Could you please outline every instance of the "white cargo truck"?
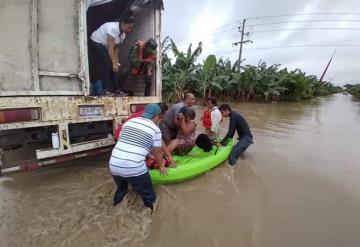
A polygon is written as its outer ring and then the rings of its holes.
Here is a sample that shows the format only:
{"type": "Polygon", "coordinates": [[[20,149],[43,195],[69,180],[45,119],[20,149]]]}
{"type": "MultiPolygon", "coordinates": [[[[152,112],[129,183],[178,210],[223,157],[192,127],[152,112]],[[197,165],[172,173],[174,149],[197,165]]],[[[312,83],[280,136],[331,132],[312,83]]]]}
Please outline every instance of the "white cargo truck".
{"type": "Polygon", "coordinates": [[[158,0],[92,0],[1,0],[0,7],[0,165],[2,175],[11,172],[28,170],[80,157],[98,154],[110,150],[114,142],[114,130],[122,118],[143,108],[146,103],[161,101],[161,49],[158,45],[156,64],[153,75],[152,96],[144,97],[144,83],[142,78],[128,77],[123,87],[133,92],[133,96],[121,97],[112,97],[92,96],[88,58],[88,39],[90,31],[107,21],[114,21],[121,12],[131,8],[136,19],[134,28],[120,48],[120,64],[126,64],[129,49],[134,41],[154,38],[160,45],[160,36],[162,1],[158,0]]]}

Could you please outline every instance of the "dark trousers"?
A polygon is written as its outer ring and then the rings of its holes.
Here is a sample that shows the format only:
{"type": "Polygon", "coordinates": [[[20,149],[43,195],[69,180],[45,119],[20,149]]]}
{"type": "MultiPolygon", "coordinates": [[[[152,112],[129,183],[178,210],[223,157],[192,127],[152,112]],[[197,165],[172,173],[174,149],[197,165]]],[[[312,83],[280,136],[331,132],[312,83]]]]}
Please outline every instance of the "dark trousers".
{"type": "Polygon", "coordinates": [[[152,82],[152,78],[148,76],[146,76],[145,79],[145,89],[144,96],[151,96],[151,90],[152,82]]]}
{"type": "Polygon", "coordinates": [[[108,54],[108,51],[106,47],[101,44],[95,42],[91,40],[90,41],[90,47],[92,51],[94,58],[93,64],[92,68],[96,70],[95,80],[100,80],[102,81],[104,86],[104,90],[107,90],[111,92],[114,92],[119,89],[118,80],[118,73],[114,73],[113,70],[112,62],[108,54]]]}
{"type": "Polygon", "coordinates": [[[136,177],[126,177],[116,176],[112,175],[117,185],[117,189],[114,196],[114,206],[115,206],[120,203],[123,199],[128,190],[128,184],[130,183],[132,187],[136,192],[140,194],[143,200],[144,204],[144,206],[153,209],[153,203],[155,202],[156,198],[155,192],[152,185],[150,176],[148,172],[144,174],[136,177]]]}
{"type": "Polygon", "coordinates": [[[237,160],[241,155],[241,154],[245,152],[248,147],[253,143],[253,138],[249,136],[244,136],[240,138],[237,143],[232,150],[229,157],[229,164],[231,165],[235,165],[237,160]]]}

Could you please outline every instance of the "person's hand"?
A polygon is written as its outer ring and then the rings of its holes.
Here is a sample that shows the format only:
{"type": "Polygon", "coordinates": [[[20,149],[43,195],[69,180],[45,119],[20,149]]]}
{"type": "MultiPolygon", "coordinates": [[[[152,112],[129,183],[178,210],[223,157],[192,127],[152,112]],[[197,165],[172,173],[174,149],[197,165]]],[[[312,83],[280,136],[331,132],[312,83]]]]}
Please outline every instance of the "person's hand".
{"type": "Polygon", "coordinates": [[[167,175],[167,169],[164,165],[159,167],[160,174],[164,176],[167,175]]]}
{"type": "Polygon", "coordinates": [[[147,73],[147,76],[150,77],[152,76],[152,73],[150,69],[147,73]]]}
{"type": "Polygon", "coordinates": [[[216,143],[216,146],[219,148],[223,146],[219,143],[216,143]]]}
{"type": "Polygon", "coordinates": [[[170,165],[171,168],[176,168],[176,162],[171,158],[169,159],[170,165]]]}
{"type": "Polygon", "coordinates": [[[119,63],[114,63],[113,66],[113,72],[115,73],[119,73],[119,69],[120,65],[119,63]]]}

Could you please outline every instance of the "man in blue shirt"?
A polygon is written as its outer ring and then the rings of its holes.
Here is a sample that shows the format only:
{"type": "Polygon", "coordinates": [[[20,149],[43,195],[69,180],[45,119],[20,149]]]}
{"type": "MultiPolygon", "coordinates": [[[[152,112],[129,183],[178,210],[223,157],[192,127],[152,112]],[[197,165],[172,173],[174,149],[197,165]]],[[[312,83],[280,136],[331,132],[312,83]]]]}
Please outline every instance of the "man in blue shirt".
{"type": "Polygon", "coordinates": [[[223,118],[230,117],[230,122],[228,131],[226,135],[220,143],[224,146],[226,146],[229,138],[233,138],[236,130],[239,136],[237,144],[234,147],[230,154],[229,159],[229,165],[235,165],[237,160],[243,152],[245,152],[248,147],[253,143],[253,136],[247,123],[244,117],[240,114],[231,110],[231,107],[227,104],[222,104],[219,109],[222,114],[223,118]]]}

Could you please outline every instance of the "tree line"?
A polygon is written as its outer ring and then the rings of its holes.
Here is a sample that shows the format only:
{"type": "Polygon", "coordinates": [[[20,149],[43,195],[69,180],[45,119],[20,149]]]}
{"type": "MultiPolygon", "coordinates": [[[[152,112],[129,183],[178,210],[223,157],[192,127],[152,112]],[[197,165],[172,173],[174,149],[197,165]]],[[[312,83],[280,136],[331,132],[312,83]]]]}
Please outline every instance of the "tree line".
{"type": "Polygon", "coordinates": [[[289,70],[286,68],[281,68],[281,64],[268,65],[266,62],[260,61],[257,66],[249,65],[243,65],[239,66],[239,61],[232,62],[230,59],[218,58],[214,55],[210,55],[201,63],[196,62],[202,53],[202,45],[201,41],[194,50],[190,44],[186,53],[180,51],[174,42],[168,37],[162,42],[163,52],[162,56],[163,72],[163,99],[169,102],[180,100],[183,92],[189,90],[204,99],[211,95],[224,100],[243,101],[263,101],[267,102],[276,101],[297,101],[309,99],[313,97],[337,93],[343,91],[343,89],[328,82],[319,82],[316,76],[308,75],[299,69],[289,70]],[[173,59],[170,58],[170,51],[173,55],[173,59]]]}
{"type": "Polygon", "coordinates": [[[360,84],[350,85],[352,84],[346,84],[345,86],[344,84],[345,91],[358,98],[360,98],[360,84]]]}

